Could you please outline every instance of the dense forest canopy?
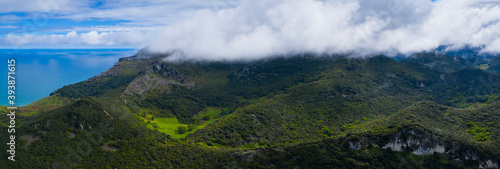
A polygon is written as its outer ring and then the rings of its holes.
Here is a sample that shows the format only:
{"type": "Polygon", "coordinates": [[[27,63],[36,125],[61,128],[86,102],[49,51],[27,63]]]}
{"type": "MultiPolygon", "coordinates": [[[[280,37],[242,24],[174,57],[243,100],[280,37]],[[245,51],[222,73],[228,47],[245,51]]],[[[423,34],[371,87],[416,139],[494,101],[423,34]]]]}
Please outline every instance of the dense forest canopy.
{"type": "MultiPolygon", "coordinates": [[[[496,73],[494,58],[485,68],[485,61],[433,53],[421,53],[398,61],[385,56],[358,58],[342,56],[304,54],[250,62],[170,62],[163,60],[170,54],[142,54],[123,58],[110,69],[88,80],[63,87],[49,96],[19,110],[16,157],[16,162],[2,158],[1,168],[225,168],[459,168],[498,167],[500,151],[500,113],[500,75],[496,73]]],[[[7,130],[8,120],[6,116],[1,116],[2,130],[7,130]]],[[[0,142],[8,142],[7,137],[1,137],[0,142]]],[[[9,152],[2,152],[2,157],[7,157],[9,152]]]]}

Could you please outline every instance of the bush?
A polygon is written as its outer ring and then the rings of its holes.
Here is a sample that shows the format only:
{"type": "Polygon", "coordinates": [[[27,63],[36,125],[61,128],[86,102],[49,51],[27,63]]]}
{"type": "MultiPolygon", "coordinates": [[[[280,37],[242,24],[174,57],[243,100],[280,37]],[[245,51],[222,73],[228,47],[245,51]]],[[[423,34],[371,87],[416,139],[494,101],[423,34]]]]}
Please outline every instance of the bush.
{"type": "Polygon", "coordinates": [[[209,115],[205,115],[205,117],[204,115],[202,119],[206,121],[211,119],[211,116],[209,115]]]}
{"type": "Polygon", "coordinates": [[[196,129],[197,127],[193,125],[188,125],[187,130],[187,131],[191,131],[196,129]]]}
{"type": "Polygon", "coordinates": [[[178,128],[177,133],[180,134],[184,134],[186,131],[187,130],[185,126],[178,126],[178,128]]]}

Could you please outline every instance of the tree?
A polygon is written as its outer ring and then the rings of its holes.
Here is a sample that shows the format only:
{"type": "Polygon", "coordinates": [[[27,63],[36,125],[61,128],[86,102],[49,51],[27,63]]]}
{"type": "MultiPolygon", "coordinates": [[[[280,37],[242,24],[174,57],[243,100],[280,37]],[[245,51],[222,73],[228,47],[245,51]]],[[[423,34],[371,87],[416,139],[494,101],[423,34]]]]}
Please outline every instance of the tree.
{"type": "Polygon", "coordinates": [[[191,131],[196,129],[196,126],[192,125],[188,125],[187,130],[187,131],[191,131]]]}
{"type": "Polygon", "coordinates": [[[180,134],[184,134],[186,131],[187,130],[185,126],[178,126],[178,128],[177,133],[180,134]]]}
{"type": "Polygon", "coordinates": [[[211,119],[211,116],[209,115],[205,115],[204,117],[203,115],[203,120],[205,120],[206,121],[211,119]]]}

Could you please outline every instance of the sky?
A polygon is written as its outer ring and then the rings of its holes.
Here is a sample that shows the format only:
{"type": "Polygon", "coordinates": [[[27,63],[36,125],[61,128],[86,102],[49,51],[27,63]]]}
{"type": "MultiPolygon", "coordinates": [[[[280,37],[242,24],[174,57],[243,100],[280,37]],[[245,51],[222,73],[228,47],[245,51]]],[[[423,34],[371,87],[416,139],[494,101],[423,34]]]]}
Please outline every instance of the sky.
{"type": "Polygon", "coordinates": [[[217,10],[235,6],[235,2],[231,0],[220,1],[216,0],[210,2],[203,0],[0,0],[0,47],[5,49],[14,48],[141,48],[147,45],[147,41],[154,37],[153,31],[181,20],[201,9],[217,10]]]}
{"type": "Polygon", "coordinates": [[[405,54],[432,50],[440,46],[447,46],[447,50],[455,50],[467,47],[477,47],[483,53],[500,53],[500,0],[494,0],[355,0],[174,0],[1,0],[0,5],[0,48],[131,48],[140,49],[145,47],[154,52],[175,52],[169,60],[253,60],[274,56],[308,52],[313,53],[346,53],[362,55],[379,54],[405,54]]]}

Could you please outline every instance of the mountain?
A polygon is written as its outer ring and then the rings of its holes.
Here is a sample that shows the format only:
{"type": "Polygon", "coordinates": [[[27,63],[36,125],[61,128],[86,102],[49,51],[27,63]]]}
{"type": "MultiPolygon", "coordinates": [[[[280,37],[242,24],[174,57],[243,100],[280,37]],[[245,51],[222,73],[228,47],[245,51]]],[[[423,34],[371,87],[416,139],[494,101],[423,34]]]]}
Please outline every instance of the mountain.
{"type": "MultiPolygon", "coordinates": [[[[500,54],[492,54],[480,51],[484,48],[479,47],[475,47],[467,46],[461,49],[457,50],[447,50],[447,46],[441,46],[436,49],[435,48],[435,53],[440,53],[442,57],[443,56],[452,56],[465,59],[468,63],[470,65],[483,70],[496,73],[500,73],[500,54]]],[[[447,62],[450,63],[452,62],[447,62]]]]}
{"type": "MultiPolygon", "coordinates": [[[[62,87],[48,97],[33,104],[36,110],[25,107],[20,109],[17,157],[22,163],[7,161],[1,163],[0,168],[82,168],[86,167],[131,168],[370,168],[498,168],[500,153],[499,111],[500,75],[493,72],[478,69],[468,60],[458,57],[434,53],[423,53],[397,61],[385,56],[376,56],[365,58],[355,58],[337,55],[319,55],[303,54],[250,62],[170,62],[165,60],[170,54],[152,53],[142,49],[136,55],[121,59],[112,68],[86,81],[62,87]]],[[[8,117],[1,117],[2,130],[7,130],[8,117]]],[[[1,136],[1,142],[8,142],[7,137],[1,136]]],[[[7,152],[2,152],[3,156],[7,157],[7,152]]]]}
{"type": "Polygon", "coordinates": [[[467,60],[461,57],[457,56],[448,55],[432,53],[418,53],[414,56],[408,57],[404,59],[400,60],[401,62],[412,63],[416,63],[425,65],[427,67],[437,69],[442,71],[451,72],[468,68],[472,68],[472,63],[471,63],[467,60]]]}

